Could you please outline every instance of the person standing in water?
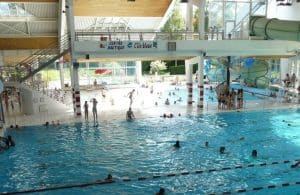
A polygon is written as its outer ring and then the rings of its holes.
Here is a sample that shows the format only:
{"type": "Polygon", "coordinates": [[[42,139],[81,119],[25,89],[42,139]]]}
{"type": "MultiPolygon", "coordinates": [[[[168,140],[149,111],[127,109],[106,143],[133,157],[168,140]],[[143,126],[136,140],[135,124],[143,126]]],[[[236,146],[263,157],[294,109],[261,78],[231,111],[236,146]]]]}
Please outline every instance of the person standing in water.
{"type": "Polygon", "coordinates": [[[96,99],[97,98],[93,98],[92,102],[93,104],[92,110],[93,114],[94,124],[95,126],[97,121],[98,123],[97,112],[97,103],[98,103],[96,99]]]}
{"type": "Polygon", "coordinates": [[[89,106],[87,101],[86,100],[84,106],[85,120],[88,121],[88,108],[89,106]]]}

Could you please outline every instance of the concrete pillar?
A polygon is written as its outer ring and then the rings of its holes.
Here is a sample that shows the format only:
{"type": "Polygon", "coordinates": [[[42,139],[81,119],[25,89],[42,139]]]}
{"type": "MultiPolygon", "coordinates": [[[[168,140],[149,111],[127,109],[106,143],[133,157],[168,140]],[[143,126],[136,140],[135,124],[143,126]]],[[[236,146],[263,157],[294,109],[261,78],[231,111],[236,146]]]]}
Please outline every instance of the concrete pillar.
{"type": "Polygon", "coordinates": [[[140,61],[136,61],[136,82],[139,84],[141,84],[142,78],[142,62],[140,61]]]}
{"type": "Polygon", "coordinates": [[[198,69],[198,84],[199,94],[197,107],[201,109],[205,108],[204,107],[204,88],[203,71],[203,64],[204,58],[202,54],[199,56],[198,69]]]}
{"type": "Polygon", "coordinates": [[[187,105],[192,105],[193,97],[193,64],[190,63],[189,60],[186,60],[185,63],[185,68],[187,89],[188,90],[187,105]]]}
{"type": "Polygon", "coordinates": [[[70,73],[71,75],[71,85],[72,89],[73,105],[74,111],[76,115],[81,115],[80,100],[79,81],[78,75],[78,71],[79,65],[74,58],[74,51],[75,31],[75,27],[73,9],[73,0],[66,0],[65,13],[66,11],[66,21],[68,30],[70,45],[71,53],[70,51],[71,57],[71,63],[72,63],[70,67],[71,69],[70,73]]]}
{"type": "MultiPolygon", "coordinates": [[[[65,0],[59,0],[59,5],[58,22],[58,31],[59,35],[58,39],[60,47],[60,52],[64,52],[62,51],[66,48],[63,47],[65,46],[60,43],[66,42],[65,41],[66,37],[68,37],[64,35],[67,34],[66,27],[65,29],[66,23],[66,13],[65,15],[66,4],[65,0]]],[[[64,63],[64,59],[62,56],[59,60],[59,65],[60,79],[61,89],[64,89],[64,71],[63,67],[64,63]]]]}
{"type": "Polygon", "coordinates": [[[77,62],[73,62],[73,77],[74,83],[73,87],[75,103],[74,102],[75,108],[75,112],[76,116],[80,116],[81,114],[81,108],[80,95],[79,78],[79,71],[78,73],[79,67],[79,63],[77,62]]]}
{"type": "Polygon", "coordinates": [[[73,62],[71,62],[70,67],[70,74],[71,84],[70,84],[72,96],[73,108],[74,114],[76,111],[75,101],[75,97],[74,82],[74,77],[73,68],[74,70],[73,66],[73,62]]]}
{"type": "Polygon", "coordinates": [[[200,0],[199,11],[199,21],[198,26],[199,30],[198,28],[199,35],[200,37],[199,38],[200,40],[204,40],[205,38],[205,9],[204,9],[206,6],[206,0],[200,0]]]}
{"type": "Polygon", "coordinates": [[[59,66],[60,76],[61,89],[64,89],[64,71],[63,67],[64,63],[63,62],[63,58],[60,58],[59,62],[59,66]]]}

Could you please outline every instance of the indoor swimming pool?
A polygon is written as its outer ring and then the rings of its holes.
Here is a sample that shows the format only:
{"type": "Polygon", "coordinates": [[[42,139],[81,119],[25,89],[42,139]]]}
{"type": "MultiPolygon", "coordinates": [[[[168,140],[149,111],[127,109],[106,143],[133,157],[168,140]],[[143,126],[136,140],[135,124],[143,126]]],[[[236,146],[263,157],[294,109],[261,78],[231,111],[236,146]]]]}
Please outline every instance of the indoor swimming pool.
{"type": "Polygon", "coordinates": [[[17,145],[0,154],[0,193],[17,192],[40,189],[53,189],[38,194],[155,194],[161,187],[165,189],[167,194],[205,194],[229,192],[246,189],[246,194],[296,194],[300,192],[300,185],[294,183],[299,181],[300,168],[290,168],[296,159],[300,159],[300,109],[282,109],[259,111],[218,113],[214,114],[177,116],[176,112],[174,118],[152,118],[138,119],[132,122],[121,120],[101,122],[98,127],[94,127],[92,123],[79,123],[54,126],[34,126],[8,130],[6,134],[11,134],[17,145]],[[101,185],[95,185],[96,181],[104,179],[108,174],[112,175],[115,182],[101,185]],[[173,146],[177,139],[182,146],[176,150],[173,146]],[[53,190],[55,187],[74,186],[78,187],[53,190]],[[258,157],[252,157],[251,153],[255,148],[258,153],[258,157]],[[220,154],[219,149],[222,145],[226,148],[224,154],[220,154]],[[269,189],[261,189],[267,186],[276,186],[269,189]],[[207,148],[205,142],[209,143],[207,148]]]}

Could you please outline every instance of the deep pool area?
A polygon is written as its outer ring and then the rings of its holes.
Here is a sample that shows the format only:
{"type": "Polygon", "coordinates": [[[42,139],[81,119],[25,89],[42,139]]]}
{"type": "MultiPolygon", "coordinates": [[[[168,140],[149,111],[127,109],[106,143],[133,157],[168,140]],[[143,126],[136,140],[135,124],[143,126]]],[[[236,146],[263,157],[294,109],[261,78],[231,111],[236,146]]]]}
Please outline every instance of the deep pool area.
{"type": "MultiPolygon", "coordinates": [[[[154,194],[162,187],[166,190],[166,194],[204,194],[230,192],[234,192],[239,189],[250,189],[284,183],[291,183],[299,181],[300,168],[290,168],[296,159],[300,159],[300,109],[281,109],[279,110],[251,111],[247,112],[231,112],[212,114],[177,116],[173,118],[155,118],[137,119],[131,123],[124,120],[106,121],[99,123],[99,127],[94,127],[92,123],[83,123],[67,124],[56,126],[34,126],[8,130],[6,134],[12,135],[17,145],[0,154],[0,193],[15,192],[91,182],[105,178],[110,173],[116,181],[108,184],[39,192],[38,194],[154,194]],[[206,171],[228,167],[235,167],[242,164],[242,168],[227,169],[220,171],[206,171]],[[177,150],[173,146],[176,140],[180,141],[181,147],[177,150]],[[258,152],[258,157],[252,157],[250,152],[255,148],[258,152]],[[226,147],[224,155],[219,153],[220,145],[226,147]],[[123,178],[131,178],[133,181],[123,182],[123,178]],[[153,178],[152,175],[160,175],[160,178],[153,178]],[[176,176],[165,176],[174,172],[176,176]],[[203,170],[203,173],[194,173],[198,170],[203,170]],[[209,142],[209,146],[205,147],[205,141],[209,142]],[[266,165],[256,166],[256,164],[266,163],[266,165]],[[136,178],[147,178],[141,181],[136,178]],[[271,165],[270,162],[278,162],[271,165]]],[[[287,187],[277,187],[269,189],[250,190],[243,194],[300,194],[300,185],[291,185],[287,187]]]]}

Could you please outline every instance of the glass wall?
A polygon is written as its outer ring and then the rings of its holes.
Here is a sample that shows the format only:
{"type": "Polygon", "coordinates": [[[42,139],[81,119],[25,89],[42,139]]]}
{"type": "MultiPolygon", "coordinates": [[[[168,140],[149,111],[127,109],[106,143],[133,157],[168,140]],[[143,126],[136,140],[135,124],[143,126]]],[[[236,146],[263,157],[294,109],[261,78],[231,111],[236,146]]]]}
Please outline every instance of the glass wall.
{"type": "Polygon", "coordinates": [[[80,77],[80,85],[92,85],[96,80],[97,84],[120,84],[131,83],[135,81],[136,68],[135,63],[136,62],[81,62],[80,65],[79,73],[80,77]]]}

